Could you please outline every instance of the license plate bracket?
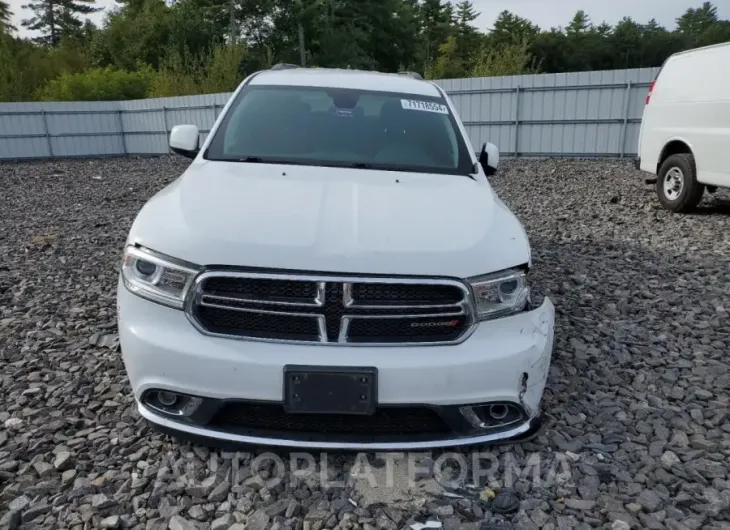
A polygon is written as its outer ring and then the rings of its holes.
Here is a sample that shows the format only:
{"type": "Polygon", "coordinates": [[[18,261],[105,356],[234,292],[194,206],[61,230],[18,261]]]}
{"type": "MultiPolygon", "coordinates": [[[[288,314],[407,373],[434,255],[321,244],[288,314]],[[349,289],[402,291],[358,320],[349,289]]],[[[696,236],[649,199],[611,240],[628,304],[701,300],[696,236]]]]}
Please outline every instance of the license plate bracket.
{"type": "Polygon", "coordinates": [[[314,414],[338,414],[369,415],[374,413],[377,402],[377,369],[373,367],[329,367],[298,365],[285,365],[284,370],[284,408],[287,413],[314,414]]]}

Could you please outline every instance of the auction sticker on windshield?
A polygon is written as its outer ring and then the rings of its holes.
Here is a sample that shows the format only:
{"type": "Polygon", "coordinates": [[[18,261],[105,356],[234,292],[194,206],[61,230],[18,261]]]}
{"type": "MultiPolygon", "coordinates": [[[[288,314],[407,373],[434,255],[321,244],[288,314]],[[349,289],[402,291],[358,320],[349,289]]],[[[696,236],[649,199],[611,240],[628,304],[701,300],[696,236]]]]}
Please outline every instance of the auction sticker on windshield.
{"type": "Polygon", "coordinates": [[[448,109],[445,105],[437,103],[427,101],[411,100],[405,99],[401,99],[402,107],[403,109],[424,111],[430,112],[434,112],[444,114],[448,114],[448,109]]]}

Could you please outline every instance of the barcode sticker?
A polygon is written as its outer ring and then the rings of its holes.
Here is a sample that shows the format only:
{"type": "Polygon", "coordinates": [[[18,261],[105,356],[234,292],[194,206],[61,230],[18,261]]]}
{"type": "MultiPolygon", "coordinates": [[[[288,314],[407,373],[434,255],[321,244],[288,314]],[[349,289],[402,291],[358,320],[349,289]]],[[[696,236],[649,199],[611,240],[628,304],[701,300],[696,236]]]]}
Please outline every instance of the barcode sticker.
{"type": "Polygon", "coordinates": [[[423,111],[430,112],[434,112],[442,114],[447,114],[449,113],[448,109],[445,105],[437,103],[427,101],[411,100],[405,99],[401,99],[402,107],[403,109],[423,111]]]}

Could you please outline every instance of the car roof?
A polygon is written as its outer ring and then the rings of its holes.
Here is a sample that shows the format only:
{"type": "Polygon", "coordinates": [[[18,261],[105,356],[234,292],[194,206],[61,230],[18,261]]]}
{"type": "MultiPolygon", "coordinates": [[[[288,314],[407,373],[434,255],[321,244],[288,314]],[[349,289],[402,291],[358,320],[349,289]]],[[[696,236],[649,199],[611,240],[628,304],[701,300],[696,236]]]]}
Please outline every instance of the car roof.
{"type": "Polygon", "coordinates": [[[269,70],[263,71],[251,79],[249,85],[313,86],[311,87],[346,88],[380,91],[439,97],[441,93],[433,83],[404,75],[359,70],[324,68],[288,68],[277,70],[269,70]]]}

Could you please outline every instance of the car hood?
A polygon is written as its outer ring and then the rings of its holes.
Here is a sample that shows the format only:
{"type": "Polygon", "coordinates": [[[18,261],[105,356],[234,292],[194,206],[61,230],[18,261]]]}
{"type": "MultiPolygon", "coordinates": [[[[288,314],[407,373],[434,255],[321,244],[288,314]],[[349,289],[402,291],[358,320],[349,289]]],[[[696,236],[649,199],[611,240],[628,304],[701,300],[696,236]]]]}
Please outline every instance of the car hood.
{"type": "Polygon", "coordinates": [[[130,232],[129,241],[184,260],[206,266],[224,265],[323,272],[444,276],[465,278],[528,263],[529,247],[525,233],[518,220],[496,196],[487,182],[463,176],[336,168],[209,161],[194,161],[179,178],[152,197],[139,213],[130,232]]]}

